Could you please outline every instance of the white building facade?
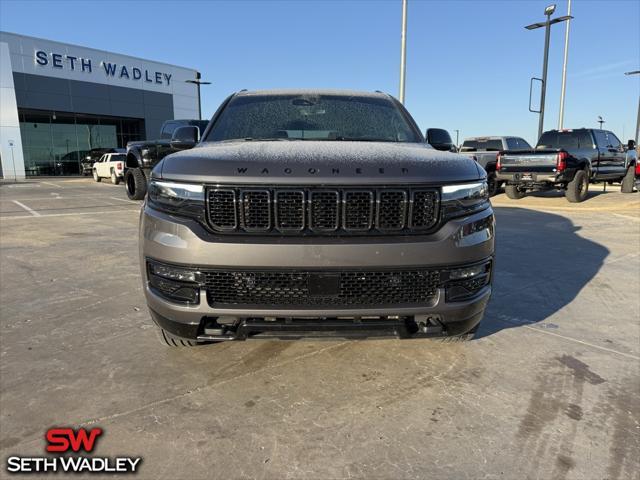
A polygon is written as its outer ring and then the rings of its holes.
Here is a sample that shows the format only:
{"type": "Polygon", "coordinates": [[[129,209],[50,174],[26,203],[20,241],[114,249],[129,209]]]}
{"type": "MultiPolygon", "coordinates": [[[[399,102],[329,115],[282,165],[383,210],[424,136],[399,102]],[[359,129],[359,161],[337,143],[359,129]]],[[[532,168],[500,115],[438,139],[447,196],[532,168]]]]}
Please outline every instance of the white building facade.
{"type": "Polygon", "coordinates": [[[128,141],[158,138],[162,122],[173,119],[196,119],[200,116],[197,85],[186,82],[200,77],[196,70],[99,50],[0,31],[0,176],[9,179],[46,175],[71,175],[80,173],[80,161],[93,149],[124,148],[128,141]]]}

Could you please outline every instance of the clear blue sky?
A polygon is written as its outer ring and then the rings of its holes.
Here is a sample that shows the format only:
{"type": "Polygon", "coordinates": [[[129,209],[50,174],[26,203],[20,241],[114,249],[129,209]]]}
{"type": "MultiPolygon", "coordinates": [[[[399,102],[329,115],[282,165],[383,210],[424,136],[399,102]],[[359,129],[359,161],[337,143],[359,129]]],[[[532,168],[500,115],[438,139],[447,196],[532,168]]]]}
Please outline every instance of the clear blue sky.
{"type": "MultiPolygon", "coordinates": [[[[400,0],[376,1],[164,1],[0,1],[0,29],[132,55],[198,69],[213,85],[203,88],[203,115],[210,116],[227,95],[242,88],[317,87],[381,90],[398,95],[401,9],[400,0]]],[[[541,75],[544,30],[526,31],[523,26],[544,19],[543,10],[553,0],[469,1],[427,1],[409,0],[406,105],[423,130],[431,125],[460,130],[461,137],[494,134],[520,135],[533,142],[537,132],[537,115],[528,112],[529,77],[541,75]]],[[[640,91],[640,75],[625,77],[623,72],[640,69],[640,1],[573,0],[565,127],[597,126],[597,115],[603,115],[607,126],[625,140],[633,137],[640,91]]],[[[553,26],[545,129],[557,128],[564,33],[564,24],[553,26]]],[[[566,0],[556,0],[559,15],[566,15],[566,0]]]]}

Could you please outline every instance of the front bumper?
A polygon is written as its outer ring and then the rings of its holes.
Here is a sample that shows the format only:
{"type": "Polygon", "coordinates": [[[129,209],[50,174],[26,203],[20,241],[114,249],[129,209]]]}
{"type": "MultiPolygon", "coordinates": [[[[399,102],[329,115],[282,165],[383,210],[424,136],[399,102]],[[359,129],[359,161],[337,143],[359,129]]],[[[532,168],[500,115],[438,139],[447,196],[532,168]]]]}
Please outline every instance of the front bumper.
{"type": "Polygon", "coordinates": [[[356,306],[313,305],[304,307],[276,307],[268,304],[246,307],[212,305],[204,288],[194,303],[186,304],[169,300],[149,285],[148,260],[174,265],[207,269],[262,270],[280,271],[298,269],[317,272],[374,269],[379,271],[417,268],[444,269],[475,264],[492,259],[494,251],[494,222],[491,208],[467,217],[451,220],[432,235],[418,236],[339,238],[298,238],[294,239],[216,236],[207,231],[196,222],[159,212],[145,205],[141,213],[140,230],[140,257],[145,295],[154,321],[165,330],[180,337],[205,341],[243,339],[257,334],[284,337],[330,335],[343,337],[389,335],[402,337],[413,336],[455,335],[472,329],[481,319],[491,293],[491,282],[463,301],[447,301],[444,288],[439,288],[428,302],[407,304],[356,306]],[[468,226],[482,224],[487,227],[476,231],[468,226]]]}

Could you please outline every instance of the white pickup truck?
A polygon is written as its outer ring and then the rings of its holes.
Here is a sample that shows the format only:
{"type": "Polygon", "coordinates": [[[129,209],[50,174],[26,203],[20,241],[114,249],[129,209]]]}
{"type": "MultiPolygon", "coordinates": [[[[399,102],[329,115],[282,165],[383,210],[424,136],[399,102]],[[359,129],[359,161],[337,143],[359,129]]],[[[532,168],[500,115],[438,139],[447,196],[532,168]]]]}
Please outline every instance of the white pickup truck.
{"type": "Polygon", "coordinates": [[[106,153],[99,158],[93,165],[93,177],[96,182],[100,182],[102,178],[111,178],[111,182],[115,185],[117,185],[123,177],[126,160],[126,154],[116,153],[106,153]]]}

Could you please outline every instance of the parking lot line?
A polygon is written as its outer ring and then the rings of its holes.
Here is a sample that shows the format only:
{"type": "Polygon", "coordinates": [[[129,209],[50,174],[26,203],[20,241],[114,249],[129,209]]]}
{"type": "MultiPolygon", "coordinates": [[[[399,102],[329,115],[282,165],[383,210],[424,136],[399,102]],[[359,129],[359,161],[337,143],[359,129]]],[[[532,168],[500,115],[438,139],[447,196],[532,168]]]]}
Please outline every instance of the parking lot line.
{"type": "Polygon", "coordinates": [[[120,201],[128,203],[138,203],[137,201],[133,201],[131,200],[114,197],[109,197],[109,199],[120,201]]]}
{"type": "Polygon", "coordinates": [[[626,357],[635,360],[640,360],[640,356],[638,356],[601,346],[571,337],[563,335],[536,327],[531,325],[525,325],[518,322],[513,322],[503,318],[494,320],[506,324],[526,328],[535,332],[549,335],[564,339],[565,340],[604,351],[626,357]]]}
{"type": "MultiPolygon", "coordinates": [[[[22,203],[17,200],[13,200],[13,203],[21,207],[30,213],[32,216],[39,217],[42,215],[29,207],[22,203]]],[[[12,218],[16,218],[14,217],[9,217],[12,218]]]]}
{"type": "Polygon", "coordinates": [[[614,213],[615,216],[632,220],[636,221],[640,221],[640,218],[628,215],[621,214],[617,213],[614,213]]]}
{"type": "Polygon", "coordinates": [[[42,181],[40,183],[56,187],[57,188],[65,188],[60,185],[50,182],[42,181]]]}
{"type": "MultiPolygon", "coordinates": [[[[96,211],[86,212],[65,213],[55,214],[50,214],[42,215],[37,212],[33,211],[33,215],[28,216],[24,215],[20,216],[0,216],[0,220],[6,221],[7,220],[32,218],[47,218],[54,217],[71,216],[92,215],[96,215],[96,211]]],[[[99,215],[103,215],[113,213],[120,213],[124,211],[129,211],[138,213],[139,209],[121,208],[112,210],[106,211],[101,211],[99,215]]]]}

